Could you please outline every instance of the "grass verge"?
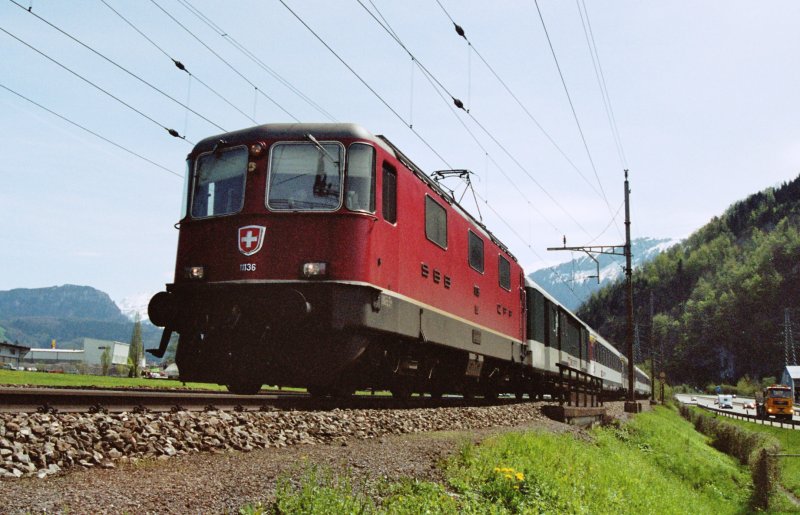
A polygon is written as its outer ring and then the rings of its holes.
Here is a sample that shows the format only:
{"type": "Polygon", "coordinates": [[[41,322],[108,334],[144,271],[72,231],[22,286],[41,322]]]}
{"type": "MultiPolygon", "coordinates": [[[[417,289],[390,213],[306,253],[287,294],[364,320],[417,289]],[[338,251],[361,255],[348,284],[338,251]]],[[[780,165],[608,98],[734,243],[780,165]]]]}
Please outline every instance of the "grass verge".
{"type": "MultiPolygon", "coordinates": [[[[782,454],[800,454],[800,431],[765,425],[721,416],[704,411],[703,413],[752,432],[762,433],[770,436],[779,442],[782,454]]],[[[792,493],[797,497],[800,497],[800,457],[787,457],[778,459],[781,476],[781,485],[792,493]]]]}
{"type": "Polygon", "coordinates": [[[180,388],[214,390],[222,390],[226,388],[220,385],[204,383],[183,383],[178,380],[138,378],[126,378],[122,377],[55,373],[0,370],[0,384],[9,385],[49,386],[72,387],[82,387],[91,386],[107,388],[136,387],[163,388],[180,388]]]}
{"type": "Polygon", "coordinates": [[[652,412],[641,414],[628,424],[595,429],[578,435],[541,432],[509,433],[486,440],[480,445],[466,445],[445,464],[446,484],[407,480],[371,487],[347,474],[340,474],[310,466],[296,480],[284,479],[280,484],[273,504],[243,507],[242,513],[252,514],[271,513],[536,513],[739,513],[747,511],[752,486],[748,471],[733,459],[708,446],[706,437],[696,432],[692,425],[667,408],[658,408],[652,412]]]}

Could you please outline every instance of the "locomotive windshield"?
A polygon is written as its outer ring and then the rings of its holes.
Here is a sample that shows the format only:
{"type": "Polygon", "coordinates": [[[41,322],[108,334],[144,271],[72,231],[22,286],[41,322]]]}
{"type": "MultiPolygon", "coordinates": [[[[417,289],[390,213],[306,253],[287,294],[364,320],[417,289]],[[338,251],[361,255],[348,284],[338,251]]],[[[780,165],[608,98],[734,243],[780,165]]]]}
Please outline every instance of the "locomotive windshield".
{"type": "Polygon", "coordinates": [[[195,168],[195,176],[193,181],[191,214],[193,218],[201,218],[236,213],[242,209],[248,156],[246,147],[241,146],[203,154],[198,157],[195,168]]]}
{"type": "Polygon", "coordinates": [[[286,143],[273,145],[271,156],[267,204],[270,209],[277,210],[335,210],[340,206],[343,152],[341,145],[334,143],[313,144],[309,143],[286,143]]]}

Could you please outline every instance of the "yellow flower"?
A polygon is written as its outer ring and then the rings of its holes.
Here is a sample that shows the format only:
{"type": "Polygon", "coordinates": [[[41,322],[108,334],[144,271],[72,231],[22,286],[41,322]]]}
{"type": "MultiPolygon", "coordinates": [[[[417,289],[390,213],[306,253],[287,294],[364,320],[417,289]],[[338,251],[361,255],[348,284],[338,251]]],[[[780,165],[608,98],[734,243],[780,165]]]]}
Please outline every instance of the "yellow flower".
{"type": "Polygon", "coordinates": [[[516,479],[519,481],[523,481],[524,479],[524,474],[521,472],[517,472],[515,475],[516,479]]]}
{"type": "Polygon", "coordinates": [[[513,476],[510,474],[505,474],[504,477],[509,480],[513,479],[513,476]]]}
{"type": "Polygon", "coordinates": [[[495,473],[501,472],[501,469],[499,467],[495,467],[494,470],[495,473]]]}

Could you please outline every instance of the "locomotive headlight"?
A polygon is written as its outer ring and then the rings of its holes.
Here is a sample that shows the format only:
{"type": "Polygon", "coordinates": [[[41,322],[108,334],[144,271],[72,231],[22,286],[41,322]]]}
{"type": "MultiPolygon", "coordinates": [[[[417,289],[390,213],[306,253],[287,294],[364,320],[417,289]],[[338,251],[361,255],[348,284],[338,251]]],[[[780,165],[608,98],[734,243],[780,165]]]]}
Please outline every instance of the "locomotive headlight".
{"type": "Polygon", "coordinates": [[[309,279],[318,278],[322,278],[327,277],[328,273],[328,268],[327,263],[323,262],[311,262],[307,263],[304,263],[302,269],[302,277],[309,279]]]}
{"type": "Polygon", "coordinates": [[[263,154],[264,150],[265,149],[263,144],[259,143],[255,143],[255,144],[250,145],[249,150],[250,156],[254,158],[258,158],[259,157],[263,154]]]}
{"type": "Polygon", "coordinates": [[[193,280],[199,280],[203,279],[205,275],[203,266],[192,266],[185,268],[185,278],[193,280]]]}

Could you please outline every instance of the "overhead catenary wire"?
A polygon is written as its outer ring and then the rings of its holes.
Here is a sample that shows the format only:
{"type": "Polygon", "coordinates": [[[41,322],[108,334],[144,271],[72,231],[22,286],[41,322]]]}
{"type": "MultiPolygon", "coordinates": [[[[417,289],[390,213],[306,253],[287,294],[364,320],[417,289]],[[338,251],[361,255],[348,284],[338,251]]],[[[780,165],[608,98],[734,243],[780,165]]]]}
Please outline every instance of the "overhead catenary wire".
{"type": "Polygon", "coordinates": [[[464,106],[462,102],[453,95],[419,60],[406,46],[398,36],[378,19],[375,14],[366,7],[361,0],[356,0],[362,7],[389,35],[417,64],[421,71],[432,79],[434,83],[440,87],[453,101],[454,105],[465,112],[473,121],[519,168],[550,200],[588,236],[590,236],[589,232],[560,203],[522,164],[482,123],[464,106]]]}
{"type": "Polygon", "coordinates": [[[601,192],[596,187],[593,182],[588,179],[580,169],[536,118],[497,72],[478,50],[470,39],[467,38],[465,30],[457,23],[439,0],[436,2],[453,24],[458,35],[465,40],[467,44],[475,53],[495,78],[502,85],[505,90],[545,137],[548,141],[595,193],[602,198],[601,192]]]}
{"type": "MultiPolygon", "coordinates": [[[[550,224],[553,229],[558,233],[562,232],[549,218],[530,202],[522,190],[505,171],[494,159],[471,130],[457,114],[451,105],[445,99],[445,103],[450,111],[483,152],[488,160],[492,162],[495,166],[521,196],[531,209],[535,210],[539,215],[543,219],[550,224]]],[[[433,87],[434,91],[441,97],[441,91],[437,88],[433,87]]],[[[433,86],[432,80],[425,73],[424,75],[433,86]]]]}
{"type": "Polygon", "coordinates": [[[541,23],[562,84],[582,142],[602,195],[610,214],[613,214],[611,206],[604,189],[588,146],[586,138],[576,111],[560,65],[556,54],[540,8],[537,0],[533,0],[541,23]]]}
{"type": "Polygon", "coordinates": [[[92,130],[47,107],[16,91],[0,83],[0,87],[22,99],[57,117],[66,122],[104,141],[128,153],[157,167],[166,172],[183,179],[183,176],[156,162],[92,130]]]}
{"type": "Polygon", "coordinates": [[[252,122],[257,123],[255,119],[249,115],[230,101],[223,95],[209,85],[191,72],[185,64],[172,56],[128,19],[106,2],[106,0],[100,0],[102,3],[153,46],[170,60],[171,60],[177,69],[184,72],[220,99],[252,122]]]}
{"type": "Polygon", "coordinates": [[[103,88],[41,51],[0,26],[1,31],[37,53],[66,71],[90,85],[108,96],[151,122],[167,131],[172,136],[183,140],[189,143],[194,144],[186,138],[185,135],[180,135],[176,130],[167,127],[150,116],[103,88]]]}
{"type": "Polygon", "coordinates": [[[187,0],[177,0],[181,5],[235,48],[298,97],[329,120],[333,122],[338,121],[335,117],[297,87],[269,66],[256,54],[247,48],[233,37],[228,30],[226,31],[187,0]]]}
{"type": "Polygon", "coordinates": [[[595,69],[595,71],[602,94],[607,116],[615,142],[620,160],[621,167],[625,170],[629,168],[616,121],[601,62],[595,39],[593,33],[589,16],[584,0],[576,0],[587,40],[595,69]]]}
{"type": "Polygon", "coordinates": [[[52,28],[88,50],[125,73],[139,81],[173,102],[190,111],[197,116],[220,130],[225,131],[223,127],[209,119],[167,93],[121,65],[115,61],[65,31],[32,11],[29,11],[15,0],[8,0],[12,3],[21,8],[52,28]]]}
{"type": "Polygon", "coordinates": [[[426,139],[415,129],[359,74],[322,38],[293,10],[286,4],[284,0],[279,0],[284,7],[308,30],[312,33],[316,39],[327,48],[360,82],[388,109],[405,125],[416,135],[419,140],[445,164],[448,168],[452,168],[452,166],[426,139]]]}
{"type": "Polygon", "coordinates": [[[242,79],[255,89],[255,91],[263,96],[296,122],[300,123],[300,120],[279,103],[267,94],[253,82],[243,74],[190,30],[169,12],[154,0],[150,0],[154,5],[188,34],[205,48],[242,79]]]}

